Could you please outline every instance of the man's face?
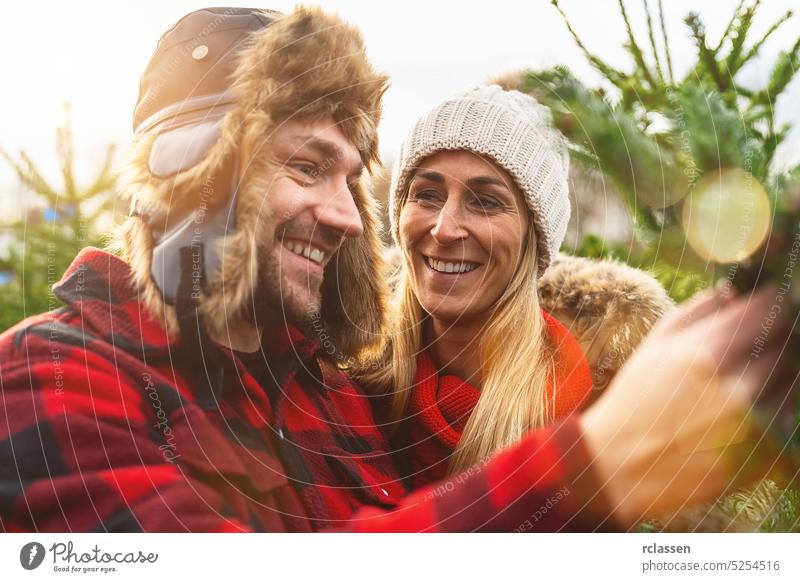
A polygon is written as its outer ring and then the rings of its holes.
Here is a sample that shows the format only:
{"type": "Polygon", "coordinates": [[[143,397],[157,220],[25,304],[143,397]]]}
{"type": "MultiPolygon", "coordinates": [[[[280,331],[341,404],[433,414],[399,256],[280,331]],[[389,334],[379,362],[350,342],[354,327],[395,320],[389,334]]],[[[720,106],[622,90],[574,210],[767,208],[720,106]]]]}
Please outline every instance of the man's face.
{"type": "Polygon", "coordinates": [[[320,291],[324,270],[346,237],[361,236],[364,227],[351,190],[364,169],[357,149],[346,139],[331,118],[318,121],[296,120],[285,122],[271,135],[269,144],[256,155],[266,156],[267,164],[253,174],[253,184],[263,191],[263,202],[259,217],[262,222],[259,229],[260,278],[255,298],[255,311],[258,318],[281,318],[302,327],[306,326],[312,314],[318,313],[321,305],[320,291]]]}

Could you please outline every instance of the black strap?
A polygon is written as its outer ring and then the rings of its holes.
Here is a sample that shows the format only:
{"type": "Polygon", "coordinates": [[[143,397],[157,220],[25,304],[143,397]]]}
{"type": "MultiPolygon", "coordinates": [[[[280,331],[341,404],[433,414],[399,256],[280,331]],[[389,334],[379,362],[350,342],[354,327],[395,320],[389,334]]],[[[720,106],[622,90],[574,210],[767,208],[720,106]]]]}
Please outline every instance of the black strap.
{"type": "Polygon", "coordinates": [[[204,247],[202,243],[180,247],[180,279],[175,304],[177,318],[181,336],[179,347],[179,356],[184,369],[190,373],[195,383],[198,404],[204,409],[216,408],[221,398],[224,384],[224,371],[225,359],[222,354],[212,343],[205,329],[199,310],[198,301],[206,285],[204,265],[204,247]]]}

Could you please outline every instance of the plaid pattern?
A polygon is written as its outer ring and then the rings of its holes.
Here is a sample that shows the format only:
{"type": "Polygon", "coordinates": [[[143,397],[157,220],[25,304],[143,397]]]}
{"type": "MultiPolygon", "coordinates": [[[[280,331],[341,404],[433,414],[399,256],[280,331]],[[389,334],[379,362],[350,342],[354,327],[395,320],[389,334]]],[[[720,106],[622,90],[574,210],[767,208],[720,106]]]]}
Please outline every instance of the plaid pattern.
{"type": "MultiPolygon", "coordinates": [[[[595,500],[591,514],[582,505],[598,492],[576,422],[572,419],[533,434],[483,467],[408,496],[390,455],[386,438],[375,425],[368,396],[343,373],[318,355],[318,346],[291,329],[269,334],[266,359],[277,363],[274,385],[261,387],[234,352],[223,350],[224,388],[217,402],[195,393],[165,329],[140,308],[126,263],[98,249],[84,249],[53,291],[67,306],[23,321],[0,337],[0,531],[313,531],[330,528],[357,531],[456,531],[525,529],[524,525],[559,489],[571,492],[530,529],[543,531],[597,528],[606,514],[602,501],[595,500]]],[[[202,366],[201,355],[191,365],[202,366]]]]}

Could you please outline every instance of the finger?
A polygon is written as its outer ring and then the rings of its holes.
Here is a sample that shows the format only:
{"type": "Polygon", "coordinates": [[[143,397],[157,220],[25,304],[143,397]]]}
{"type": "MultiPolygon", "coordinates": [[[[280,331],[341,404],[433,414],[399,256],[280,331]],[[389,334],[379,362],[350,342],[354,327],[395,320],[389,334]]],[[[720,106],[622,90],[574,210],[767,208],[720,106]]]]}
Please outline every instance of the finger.
{"type": "MultiPolygon", "coordinates": [[[[766,424],[774,426],[775,430],[788,440],[797,428],[797,422],[796,413],[800,399],[800,369],[796,363],[797,343],[798,338],[793,336],[785,345],[773,345],[770,351],[775,354],[773,366],[764,382],[763,386],[755,396],[756,406],[766,424]]],[[[769,359],[773,354],[759,354],[759,359],[769,359]]]]}
{"type": "Polygon", "coordinates": [[[664,315],[655,329],[652,335],[661,334],[671,334],[678,333],[686,328],[699,319],[704,318],[718,310],[724,299],[723,293],[716,289],[708,289],[696,295],[684,303],[678,308],[664,315]]]}
{"type": "Polygon", "coordinates": [[[767,349],[770,343],[786,340],[785,325],[786,315],[774,288],[766,288],[749,296],[736,298],[732,300],[711,317],[707,316],[704,320],[698,320],[694,325],[703,330],[703,335],[712,354],[720,363],[722,367],[729,366],[731,362],[746,357],[750,353],[756,355],[767,349]]]}
{"type": "Polygon", "coordinates": [[[752,403],[765,393],[772,380],[778,375],[779,370],[778,366],[781,350],[774,346],[769,349],[758,354],[751,353],[741,358],[731,358],[721,364],[720,373],[733,378],[738,378],[737,382],[732,383],[735,387],[735,395],[746,399],[746,401],[752,403]]]}

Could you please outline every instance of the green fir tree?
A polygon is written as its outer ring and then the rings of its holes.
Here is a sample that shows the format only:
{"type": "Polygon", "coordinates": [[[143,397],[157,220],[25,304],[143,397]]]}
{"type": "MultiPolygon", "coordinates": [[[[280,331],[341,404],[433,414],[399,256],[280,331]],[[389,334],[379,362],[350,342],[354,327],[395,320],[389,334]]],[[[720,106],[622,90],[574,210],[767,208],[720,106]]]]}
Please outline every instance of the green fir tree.
{"type": "MultiPolygon", "coordinates": [[[[605,79],[601,87],[586,87],[566,67],[525,72],[507,84],[528,92],[552,109],[555,124],[570,141],[572,158],[584,169],[602,174],[624,198],[634,224],[635,240],[625,245],[607,245],[599,236],[588,234],[573,252],[587,256],[617,258],[655,273],[675,300],[681,301],[725,276],[740,288],[751,288],[766,278],[785,285],[798,305],[800,281],[784,277],[800,233],[800,165],[779,173],[774,164],[775,153],[792,127],[775,122],[775,103],[794,77],[800,63],[800,38],[779,56],[764,87],[754,90],[743,87],[737,78],[744,66],[756,59],[766,40],[794,16],[789,10],[756,39],[751,31],[761,0],[739,3],[720,38],[709,39],[699,14],[690,14],[683,20],[695,48],[695,59],[682,78],[676,75],[668,39],[662,2],[644,0],[646,45],[638,40],[624,1],[619,0],[619,12],[627,33],[624,45],[632,63],[625,71],[614,67],[586,47],[557,0],[551,2],[562,15],[568,31],[589,62],[605,79]],[[692,239],[696,201],[726,176],[735,176],[743,187],[728,188],[726,204],[749,203],[756,192],[765,192],[767,235],[742,256],[728,257],[716,250],[705,255],[703,245],[692,239]]],[[[681,512],[679,516],[642,525],[642,530],[695,530],[796,531],[800,525],[799,493],[765,480],[752,489],[728,496],[711,505],[681,512]]],[[[785,438],[797,440],[797,419],[785,438]]]]}
{"type": "Polygon", "coordinates": [[[114,200],[111,195],[115,182],[112,167],[114,145],[108,146],[104,159],[94,179],[87,185],[77,184],[74,170],[75,158],[70,108],[66,105],[66,122],[56,133],[57,154],[63,183],[60,188],[53,187],[44,176],[35,162],[23,151],[15,156],[0,148],[0,155],[14,171],[28,194],[23,215],[19,220],[0,226],[0,235],[5,239],[0,255],[0,330],[4,330],[26,317],[56,308],[61,305],[50,291],[82,247],[102,244],[103,234],[97,226],[105,219],[113,220],[114,200]]]}

